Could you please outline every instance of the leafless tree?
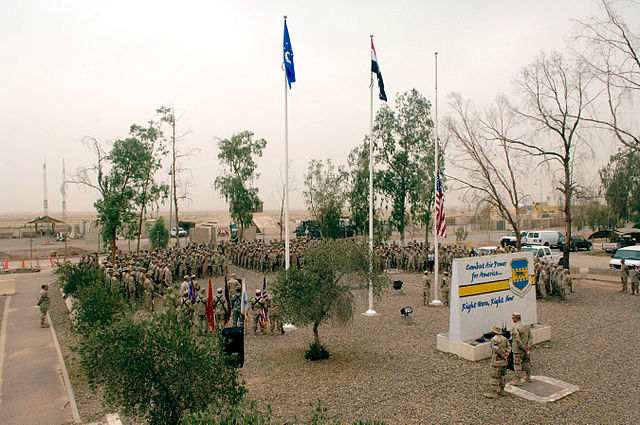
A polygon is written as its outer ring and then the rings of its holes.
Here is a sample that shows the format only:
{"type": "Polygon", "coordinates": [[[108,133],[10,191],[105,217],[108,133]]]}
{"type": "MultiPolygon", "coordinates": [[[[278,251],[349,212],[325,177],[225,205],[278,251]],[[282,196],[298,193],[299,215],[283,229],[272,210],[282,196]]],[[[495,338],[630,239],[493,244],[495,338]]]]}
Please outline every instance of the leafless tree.
{"type": "MultiPolygon", "coordinates": [[[[529,138],[513,138],[507,137],[503,139],[517,149],[539,158],[540,163],[551,162],[557,165],[561,171],[562,177],[554,182],[562,195],[566,237],[570,241],[572,220],[572,201],[576,184],[574,177],[574,164],[592,150],[583,134],[588,130],[583,126],[596,95],[591,93],[591,86],[594,80],[593,74],[581,62],[569,63],[559,52],[548,55],[542,54],[531,64],[525,67],[515,81],[522,101],[518,104],[509,103],[509,107],[514,114],[530,125],[534,131],[529,138]]],[[[570,244],[564,245],[563,262],[565,267],[569,267],[569,250],[570,244]]]]}
{"type": "Polygon", "coordinates": [[[494,208],[509,224],[515,233],[518,250],[521,245],[521,204],[523,196],[518,187],[518,176],[524,162],[520,150],[507,141],[516,137],[511,135],[515,125],[515,118],[514,114],[503,99],[499,99],[488,109],[482,113],[476,112],[469,102],[465,102],[459,94],[452,94],[450,104],[453,113],[445,118],[444,123],[447,133],[447,140],[453,144],[455,151],[452,161],[456,163],[456,168],[463,171],[464,175],[459,177],[447,175],[448,178],[469,189],[479,203],[494,208]]]}
{"type": "MultiPolygon", "coordinates": [[[[193,149],[186,152],[182,152],[177,148],[177,144],[183,141],[190,132],[190,130],[180,134],[176,134],[176,124],[179,119],[175,114],[175,108],[171,107],[162,106],[155,111],[161,115],[161,122],[167,123],[170,126],[171,134],[169,142],[171,155],[170,174],[172,188],[170,196],[170,202],[173,202],[174,206],[176,221],[176,246],[180,248],[179,221],[179,201],[189,199],[189,194],[188,189],[191,183],[191,180],[183,174],[190,172],[188,168],[181,167],[178,161],[181,159],[190,157],[198,153],[199,149],[193,149]]],[[[169,226],[171,229],[171,222],[169,226]]]]}
{"type": "MultiPolygon", "coordinates": [[[[286,184],[284,176],[281,168],[279,176],[280,178],[279,184],[277,187],[277,200],[280,204],[279,226],[280,232],[280,241],[283,241],[284,223],[285,198],[286,184]]],[[[289,174],[289,195],[297,190],[296,180],[289,174]]]]}
{"type": "Polygon", "coordinates": [[[592,71],[604,87],[608,113],[606,117],[592,117],[586,119],[597,126],[613,133],[619,142],[630,148],[640,151],[640,128],[636,119],[637,115],[631,114],[634,101],[640,100],[640,35],[630,30],[622,17],[618,14],[614,5],[625,3],[638,13],[640,2],[634,1],[624,1],[600,0],[605,13],[605,18],[594,18],[584,21],[577,21],[573,47],[578,56],[592,71]]]}

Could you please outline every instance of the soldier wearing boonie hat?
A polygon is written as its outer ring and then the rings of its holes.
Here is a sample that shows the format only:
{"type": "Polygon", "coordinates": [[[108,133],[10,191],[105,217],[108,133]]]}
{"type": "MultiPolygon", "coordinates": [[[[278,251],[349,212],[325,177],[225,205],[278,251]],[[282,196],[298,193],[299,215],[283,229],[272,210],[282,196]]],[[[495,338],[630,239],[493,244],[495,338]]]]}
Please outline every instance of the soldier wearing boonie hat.
{"type": "Polygon", "coordinates": [[[489,398],[497,398],[501,395],[506,395],[504,390],[505,382],[505,375],[508,363],[508,356],[511,349],[507,338],[502,335],[502,330],[500,326],[494,324],[490,330],[495,334],[491,340],[491,346],[492,352],[490,372],[490,392],[483,394],[489,398]]]}

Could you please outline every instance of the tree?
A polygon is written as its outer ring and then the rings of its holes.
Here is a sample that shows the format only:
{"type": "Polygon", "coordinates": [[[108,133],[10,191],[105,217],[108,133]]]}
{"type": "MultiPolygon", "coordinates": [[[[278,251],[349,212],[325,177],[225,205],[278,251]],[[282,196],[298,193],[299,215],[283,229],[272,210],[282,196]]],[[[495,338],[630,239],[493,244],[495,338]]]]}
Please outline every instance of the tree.
{"type": "Polygon", "coordinates": [[[525,169],[523,161],[518,156],[517,148],[506,141],[513,138],[510,134],[514,126],[515,114],[508,108],[505,99],[499,99],[487,110],[482,113],[478,112],[458,94],[453,94],[450,103],[452,114],[444,119],[444,123],[449,138],[457,150],[457,154],[454,159],[457,168],[463,171],[464,175],[457,177],[448,177],[470,190],[476,201],[493,207],[510,225],[516,236],[517,249],[521,248],[521,202],[523,196],[518,188],[518,170],[525,169]]]}
{"type": "Polygon", "coordinates": [[[105,399],[110,405],[119,407],[128,415],[145,419],[151,425],[177,424],[186,414],[203,410],[210,404],[217,405],[221,411],[225,406],[237,404],[246,391],[238,381],[238,372],[228,364],[218,337],[195,332],[191,321],[178,311],[170,310],[146,319],[136,320],[128,315],[110,325],[98,329],[82,340],[80,350],[83,369],[93,384],[99,384],[104,391],[105,399]]]}
{"type": "MultiPolygon", "coordinates": [[[[163,106],[155,111],[161,116],[159,122],[169,124],[171,131],[170,143],[171,161],[170,169],[171,187],[170,202],[173,202],[176,220],[176,246],[180,248],[180,238],[178,230],[179,224],[179,200],[189,199],[188,189],[191,182],[184,176],[188,169],[181,167],[178,161],[183,158],[190,157],[199,151],[196,149],[184,153],[179,150],[177,144],[183,141],[190,132],[188,131],[181,134],[176,134],[177,119],[175,113],[175,108],[163,106]]],[[[170,228],[173,223],[169,223],[170,228]]]]}
{"type": "Polygon", "coordinates": [[[124,225],[132,223],[135,218],[136,205],[134,201],[137,193],[136,189],[144,178],[144,166],[140,166],[151,161],[151,154],[142,142],[134,137],[116,140],[113,144],[111,151],[107,154],[101,144],[94,138],[87,137],[83,140],[94,151],[97,157],[96,163],[89,167],[77,169],[76,176],[71,182],[93,188],[98,191],[101,197],[94,204],[98,214],[98,221],[102,227],[102,236],[105,243],[110,245],[111,260],[114,264],[117,247],[116,242],[118,233],[124,225]]]}
{"type": "Polygon", "coordinates": [[[147,128],[143,127],[133,123],[130,128],[130,134],[141,142],[149,152],[150,160],[144,163],[140,164],[142,177],[138,184],[135,202],[138,205],[139,211],[137,227],[137,245],[136,252],[139,252],[140,246],[143,223],[147,207],[151,205],[156,205],[168,197],[169,187],[165,183],[160,184],[155,181],[155,175],[161,168],[161,160],[168,152],[165,147],[163,142],[162,133],[158,124],[153,121],[149,121],[147,128]]]}
{"type": "Polygon", "coordinates": [[[640,222],[640,151],[636,151],[632,149],[624,149],[611,156],[608,164],[600,170],[600,177],[604,191],[604,195],[611,212],[617,221],[640,222]]]}
{"type": "MultiPolygon", "coordinates": [[[[588,121],[612,133],[621,144],[640,152],[640,128],[633,112],[634,102],[640,101],[640,35],[631,31],[614,7],[614,0],[600,0],[606,15],[604,19],[595,18],[585,21],[577,21],[575,48],[581,60],[590,68],[605,89],[608,117],[586,117],[588,121]]],[[[638,12],[639,2],[628,2],[628,4],[638,12]]]]}
{"type": "MultiPolygon", "coordinates": [[[[363,234],[367,234],[367,229],[369,221],[369,142],[367,137],[362,145],[354,147],[349,155],[348,160],[349,172],[348,177],[349,187],[347,193],[352,220],[356,229],[360,230],[363,234]]],[[[374,203],[375,201],[375,192],[374,194],[374,203]]]]}
{"type": "MultiPolygon", "coordinates": [[[[572,204],[576,182],[574,178],[574,165],[589,148],[586,138],[582,137],[582,125],[593,100],[589,92],[593,77],[581,62],[569,64],[559,52],[548,55],[543,54],[532,63],[523,69],[516,82],[522,101],[519,105],[509,104],[509,108],[516,115],[532,126],[534,133],[530,139],[512,139],[506,135],[502,136],[504,141],[527,153],[539,158],[541,163],[551,162],[559,166],[562,176],[556,183],[563,199],[562,210],[564,214],[566,239],[570,241],[572,221],[572,204]]],[[[563,265],[569,269],[570,244],[564,244],[563,265]]]]}
{"type": "Polygon", "coordinates": [[[374,136],[376,163],[381,164],[381,169],[376,172],[376,182],[382,192],[392,204],[391,221],[400,234],[401,241],[404,245],[404,233],[408,222],[412,219],[428,224],[430,217],[430,206],[433,201],[434,173],[434,141],[431,136],[432,121],[429,117],[431,104],[416,90],[412,90],[396,96],[396,107],[395,111],[385,105],[377,112],[373,130],[374,136]]]}
{"type": "Polygon", "coordinates": [[[258,189],[252,186],[259,175],[256,171],[257,166],[256,159],[262,157],[263,151],[266,146],[266,139],[253,140],[254,133],[249,130],[232,135],[230,139],[223,139],[218,142],[220,165],[226,169],[223,174],[215,179],[215,186],[230,204],[231,210],[231,216],[240,226],[240,238],[244,229],[252,223],[254,209],[258,203],[258,189]]]}
{"type": "Polygon", "coordinates": [[[352,318],[354,298],[350,288],[355,285],[368,283],[370,276],[375,294],[379,297],[388,279],[377,271],[369,271],[369,254],[366,246],[339,240],[318,240],[308,245],[302,255],[301,267],[279,271],[272,288],[274,300],[286,319],[299,325],[312,324],[314,341],[310,350],[324,351],[318,331],[320,325],[331,319],[342,325],[348,324],[352,318]]]}
{"type": "Polygon", "coordinates": [[[169,239],[169,232],[164,221],[163,217],[158,217],[154,225],[149,232],[149,239],[150,243],[153,248],[159,248],[163,249],[167,247],[169,239]]]}
{"type": "Polygon", "coordinates": [[[309,163],[305,177],[304,184],[306,188],[303,192],[306,204],[310,212],[318,221],[319,228],[322,236],[326,238],[335,238],[340,236],[340,217],[345,203],[346,197],[344,182],[347,180],[346,173],[341,167],[336,167],[330,159],[323,161],[312,159],[309,163]]]}

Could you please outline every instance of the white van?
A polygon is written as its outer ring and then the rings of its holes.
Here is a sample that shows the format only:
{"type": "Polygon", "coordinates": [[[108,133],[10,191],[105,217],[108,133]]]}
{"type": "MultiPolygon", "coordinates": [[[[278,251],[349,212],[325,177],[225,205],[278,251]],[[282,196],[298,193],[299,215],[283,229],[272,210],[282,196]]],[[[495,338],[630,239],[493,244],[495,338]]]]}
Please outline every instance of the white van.
{"type": "Polygon", "coordinates": [[[539,245],[551,247],[558,247],[559,240],[563,236],[561,232],[557,231],[546,231],[528,231],[524,244],[529,245],[539,245]]]}

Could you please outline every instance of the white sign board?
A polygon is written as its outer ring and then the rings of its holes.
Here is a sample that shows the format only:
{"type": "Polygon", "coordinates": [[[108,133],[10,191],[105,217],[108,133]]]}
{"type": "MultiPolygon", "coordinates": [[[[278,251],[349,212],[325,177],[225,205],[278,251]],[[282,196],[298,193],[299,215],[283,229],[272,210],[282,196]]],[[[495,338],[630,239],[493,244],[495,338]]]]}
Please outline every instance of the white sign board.
{"type": "Polygon", "coordinates": [[[536,297],[533,255],[530,251],[505,254],[455,259],[452,265],[449,338],[454,341],[466,341],[477,338],[490,331],[492,324],[512,326],[511,316],[513,312],[519,312],[524,323],[537,323],[536,297]]]}

